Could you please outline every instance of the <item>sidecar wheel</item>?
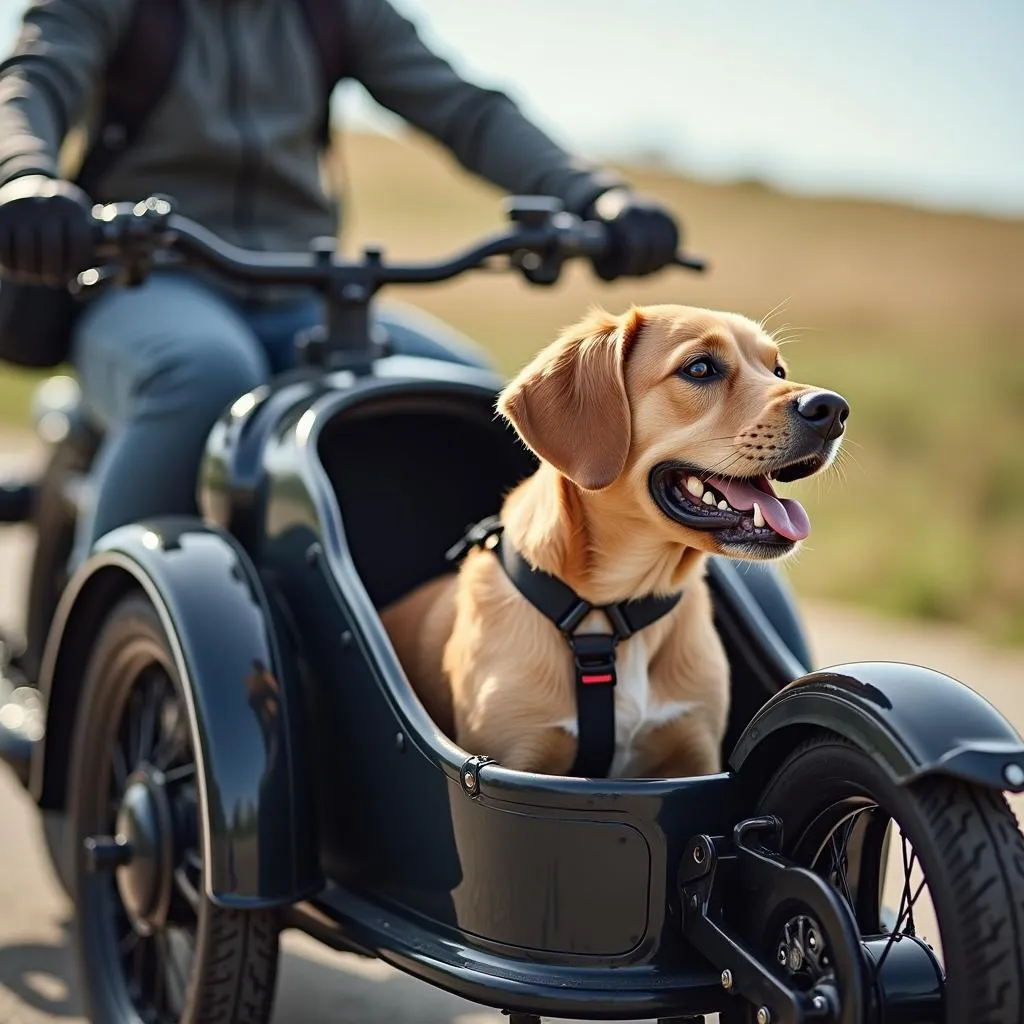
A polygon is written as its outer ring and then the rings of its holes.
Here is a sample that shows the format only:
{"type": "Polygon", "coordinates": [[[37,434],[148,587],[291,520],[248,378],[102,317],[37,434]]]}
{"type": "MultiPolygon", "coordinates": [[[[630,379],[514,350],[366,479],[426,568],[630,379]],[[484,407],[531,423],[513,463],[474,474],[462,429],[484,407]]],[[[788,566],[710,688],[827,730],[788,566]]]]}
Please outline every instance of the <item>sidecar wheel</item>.
{"type": "Polygon", "coordinates": [[[111,611],[95,644],[87,665],[73,740],[69,773],[70,833],[74,843],[75,931],[76,954],[90,1020],[115,1024],[199,1024],[265,1024],[271,1017],[278,961],[278,921],[273,912],[226,909],[212,904],[204,894],[203,832],[193,750],[181,683],[166,635],[153,605],[140,596],[127,597],[111,611]]]}
{"type": "MultiPolygon", "coordinates": [[[[944,1021],[948,1024],[1019,1024],[1024,1017],[1024,837],[1002,794],[949,778],[927,778],[904,788],[894,784],[871,757],[838,737],[824,734],[795,749],[770,780],[761,797],[759,811],[783,819],[783,854],[827,880],[844,900],[869,948],[869,970],[877,977],[879,964],[892,957],[888,970],[894,975],[898,959],[917,971],[915,980],[935,987],[924,1015],[898,1018],[944,1021]],[[881,913],[887,852],[890,882],[902,890],[894,928],[886,925],[881,913]],[[933,907],[930,916],[919,900],[927,889],[933,907]]],[[[790,929],[771,949],[782,963],[784,947],[791,951],[796,932],[790,929]]],[[[804,948],[791,958],[806,973],[812,960],[804,948]]]]}

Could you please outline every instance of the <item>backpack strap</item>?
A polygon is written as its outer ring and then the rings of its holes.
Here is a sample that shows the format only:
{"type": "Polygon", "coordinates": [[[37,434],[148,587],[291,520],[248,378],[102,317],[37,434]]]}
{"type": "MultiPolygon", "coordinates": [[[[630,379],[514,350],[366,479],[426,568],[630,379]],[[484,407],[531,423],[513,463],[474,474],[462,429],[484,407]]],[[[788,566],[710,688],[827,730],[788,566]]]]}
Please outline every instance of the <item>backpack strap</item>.
{"type": "Polygon", "coordinates": [[[354,64],[345,0],[296,0],[303,14],[318,56],[321,70],[324,101],[324,112],[320,130],[321,143],[326,147],[330,141],[330,99],[336,84],[351,76],[354,64]]]}
{"type": "Polygon", "coordinates": [[[76,177],[77,183],[88,194],[92,195],[109,168],[124,151],[135,143],[146,121],[169,87],[183,47],[186,28],[186,18],[183,0],[135,0],[128,26],[120,43],[108,62],[102,88],[102,109],[95,133],[76,177]]]}

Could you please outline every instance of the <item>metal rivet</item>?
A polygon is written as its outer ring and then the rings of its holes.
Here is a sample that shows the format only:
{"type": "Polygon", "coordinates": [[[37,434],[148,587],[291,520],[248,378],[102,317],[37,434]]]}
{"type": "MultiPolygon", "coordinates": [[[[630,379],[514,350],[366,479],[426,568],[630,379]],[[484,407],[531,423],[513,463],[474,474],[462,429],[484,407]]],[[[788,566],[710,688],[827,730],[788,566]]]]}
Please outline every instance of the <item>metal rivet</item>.
{"type": "Polygon", "coordinates": [[[827,1004],[825,999],[822,995],[813,996],[812,1003],[813,1009],[820,1011],[826,1009],[827,1004]]]}
{"type": "Polygon", "coordinates": [[[352,632],[348,630],[344,630],[340,635],[340,642],[343,648],[351,645],[353,638],[352,632]]]}
{"type": "Polygon", "coordinates": [[[756,1017],[757,1024],[771,1024],[772,1016],[769,1009],[765,1006],[763,1006],[758,1009],[756,1017]]]}
{"type": "Polygon", "coordinates": [[[321,554],[322,549],[320,544],[313,542],[307,549],[305,553],[305,560],[309,566],[315,566],[321,554]]]}
{"type": "Polygon", "coordinates": [[[733,985],[733,977],[730,970],[727,969],[722,971],[721,978],[721,984],[724,990],[730,990],[733,985]]]}
{"type": "Polygon", "coordinates": [[[698,864],[704,863],[705,855],[703,844],[699,844],[694,847],[693,854],[693,860],[698,864]]]}
{"type": "Polygon", "coordinates": [[[395,740],[397,749],[400,753],[404,753],[406,745],[404,734],[401,732],[397,732],[395,740]]]}
{"type": "Polygon", "coordinates": [[[1024,769],[1018,763],[1009,763],[1004,770],[1004,777],[1007,783],[1013,787],[1019,787],[1024,785],[1024,769]]]}

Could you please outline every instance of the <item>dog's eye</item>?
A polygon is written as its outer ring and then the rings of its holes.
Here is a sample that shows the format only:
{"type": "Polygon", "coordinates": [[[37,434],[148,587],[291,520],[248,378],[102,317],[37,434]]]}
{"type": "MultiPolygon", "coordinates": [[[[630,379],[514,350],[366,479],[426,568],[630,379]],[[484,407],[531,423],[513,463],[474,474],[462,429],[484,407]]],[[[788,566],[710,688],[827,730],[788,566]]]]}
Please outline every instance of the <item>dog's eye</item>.
{"type": "Polygon", "coordinates": [[[717,368],[711,360],[704,358],[700,358],[690,363],[683,367],[681,372],[686,376],[696,380],[705,380],[717,376],[718,372],[717,368]]]}
{"type": "Polygon", "coordinates": [[[781,379],[786,379],[786,369],[782,366],[778,364],[773,371],[775,375],[781,379]]]}

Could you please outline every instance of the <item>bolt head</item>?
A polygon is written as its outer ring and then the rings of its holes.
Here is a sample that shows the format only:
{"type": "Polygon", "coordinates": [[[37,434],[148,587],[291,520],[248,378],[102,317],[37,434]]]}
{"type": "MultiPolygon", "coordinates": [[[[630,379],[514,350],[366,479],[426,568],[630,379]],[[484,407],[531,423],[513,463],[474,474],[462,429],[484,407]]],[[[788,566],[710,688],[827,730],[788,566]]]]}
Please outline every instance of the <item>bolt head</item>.
{"type": "Polygon", "coordinates": [[[463,780],[465,787],[470,790],[475,789],[476,781],[474,774],[470,771],[464,772],[463,780]]]}
{"type": "Polygon", "coordinates": [[[695,863],[699,864],[703,863],[705,856],[705,851],[702,843],[698,843],[693,850],[693,859],[695,863]]]}
{"type": "Polygon", "coordinates": [[[815,950],[817,947],[817,938],[816,933],[812,931],[808,935],[808,946],[811,950],[815,950]]]}
{"type": "Polygon", "coordinates": [[[721,978],[721,984],[724,990],[730,990],[733,985],[733,977],[730,970],[727,969],[722,971],[721,978]]]}
{"type": "Polygon", "coordinates": [[[786,944],[782,943],[779,947],[777,955],[779,963],[783,965],[786,965],[788,961],[788,950],[786,944]]]}
{"type": "Polygon", "coordinates": [[[812,1002],[813,1009],[820,1011],[826,1009],[826,1001],[824,997],[819,995],[813,997],[812,1002]]]}
{"type": "Polygon", "coordinates": [[[758,1009],[756,1017],[757,1024],[771,1024],[772,1017],[770,1011],[767,1007],[763,1006],[758,1009]]]}
{"type": "Polygon", "coordinates": [[[1004,778],[1011,787],[1019,787],[1024,785],[1024,767],[1016,763],[1009,763],[1004,770],[1004,778]]]}

